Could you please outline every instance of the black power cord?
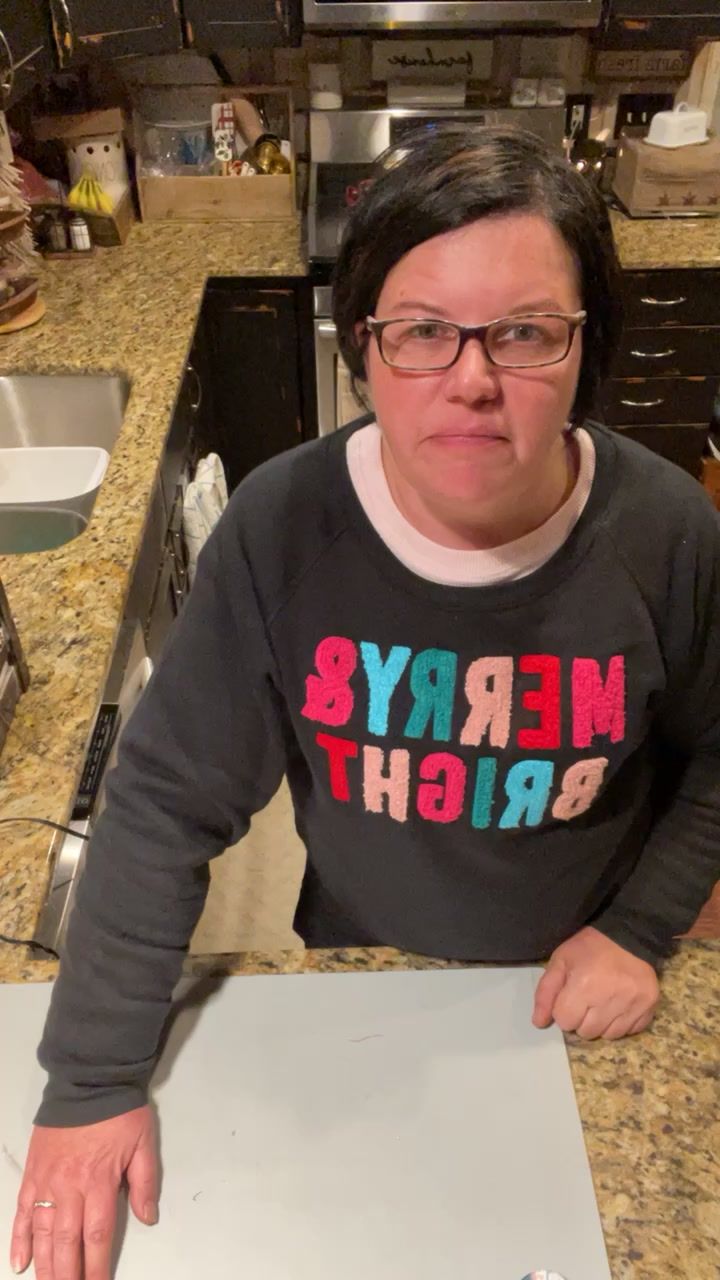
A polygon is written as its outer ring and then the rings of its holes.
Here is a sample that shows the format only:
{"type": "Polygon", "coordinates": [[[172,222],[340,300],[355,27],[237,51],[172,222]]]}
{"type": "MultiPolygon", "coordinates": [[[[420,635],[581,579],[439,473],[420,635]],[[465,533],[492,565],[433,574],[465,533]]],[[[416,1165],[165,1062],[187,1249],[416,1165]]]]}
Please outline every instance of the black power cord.
{"type": "MultiPolygon", "coordinates": [[[[19,816],[0,818],[0,824],[15,823],[28,823],[46,826],[86,841],[90,838],[87,834],[76,831],[69,827],[44,818],[19,816]]],[[[58,959],[58,953],[51,948],[45,946],[31,939],[16,938],[0,933],[0,943],[16,946],[24,946],[42,951],[51,956],[58,959]]]]}

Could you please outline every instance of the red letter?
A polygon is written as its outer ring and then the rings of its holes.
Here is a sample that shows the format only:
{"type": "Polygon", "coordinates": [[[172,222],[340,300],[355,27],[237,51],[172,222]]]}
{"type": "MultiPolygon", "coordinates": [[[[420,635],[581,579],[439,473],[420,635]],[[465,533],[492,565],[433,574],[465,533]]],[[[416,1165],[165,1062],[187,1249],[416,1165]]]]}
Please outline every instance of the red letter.
{"type": "Polygon", "coordinates": [[[520,671],[524,674],[538,673],[541,677],[539,688],[522,692],[521,701],[524,707],[539,714],[540,722],[538,727],[521,729],[518,733],[518,745],[523,748],[536,749],[557,749],[560,745],[560,660],[556,655],[524,655],[519,662],[520,671]]]}
{"type": "Polygon", "coordinates": [[[349,781],[347,775],[346,762],[348,758],[354,758],[358,756],[358,744],[354,741],[340,738],[320,732],[316,736],[316,744],[328,751],[330,785],[333,798],[346,802],[350,799],[349,781]]]}
{"type": "Polygon", "coordinates": [[[357,652],[355,644],[346,637],[329,636],[322,640],[316,648],[315,663],[319,675],[306,676],[306,701],[301,713],[308,718],[329,725],[337,726],[346,724],[350,718],[354,702],[354,696],[348,682],[357,665],[357,652]]]}

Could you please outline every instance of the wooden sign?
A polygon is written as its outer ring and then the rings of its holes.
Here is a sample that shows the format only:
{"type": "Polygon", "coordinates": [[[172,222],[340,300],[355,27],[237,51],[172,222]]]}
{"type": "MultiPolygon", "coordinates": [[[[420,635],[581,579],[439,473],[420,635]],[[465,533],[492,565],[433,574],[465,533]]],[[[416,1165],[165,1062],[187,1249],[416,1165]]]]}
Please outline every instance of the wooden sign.
{"type": "Polygon", "coordinates": [[[493,40],[469,39],[465,40],[405,41],[375,40],[372,46],[372,79],[376,81],[404,80],[411,81],[455,82],[465,80],[487,80],[491,77],[493,46],[493,40]]]}
{"type": "Polygon", "coordinates": [[[595,59],[595,73],[598,78],[613,79],[627,81],[638,78],[655,79],[684,77],[688,74],[692,60],[691,52],[684,50],[602,50],[597,52],[595,59]]]}

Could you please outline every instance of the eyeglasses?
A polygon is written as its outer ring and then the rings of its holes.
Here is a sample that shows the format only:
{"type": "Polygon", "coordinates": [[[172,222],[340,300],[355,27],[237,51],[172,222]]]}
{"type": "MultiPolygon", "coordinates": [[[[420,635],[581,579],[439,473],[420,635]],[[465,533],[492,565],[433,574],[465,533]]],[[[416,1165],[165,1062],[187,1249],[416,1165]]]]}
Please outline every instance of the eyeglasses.
{"type": "Polygon", "coordinates": [[[562,362],[568,355],[576,329],[586,322],[587,312],[583,310],[573,314],[555,313],[532,313],[499,318],[485,325],[469,326],[431,318],[403,318],[384,320],[367,317],[365,323],[367,330],[375,336],[382,360],[389,366],[410,371],[434,371],[450,368],[458,359],[471,336],[480,342],[489,361],[498,367],[518,369],[542,367],[562,362]]]}

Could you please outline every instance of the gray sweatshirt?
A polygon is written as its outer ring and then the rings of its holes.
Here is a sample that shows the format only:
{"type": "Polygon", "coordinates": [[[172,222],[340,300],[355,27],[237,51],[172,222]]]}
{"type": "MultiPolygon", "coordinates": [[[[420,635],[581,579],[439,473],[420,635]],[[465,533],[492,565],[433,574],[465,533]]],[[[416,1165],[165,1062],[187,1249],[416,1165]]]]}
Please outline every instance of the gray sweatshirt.
{"type": "Polygon", "coordinates": [[[448,587],[418,578],[392,555],[366,518],[346,470],[346,443],[354,426],[281,455],[243,481],[201,556],[197,580],[152,680],[123,737],[118,767],[109,780],[109,801],[92,837],[39,1055],[50,1079],[37,1118],[42,1125],[77,1125],[110,1117],[144,1102],[169,1002],[208,887],[208,860],[238,840],[287,774],[308,863],[294,924],[309,946],[386,945],[465,961],[537,962],[588,922],[637,956],[658,965],[693,921],[720,873],[720,520],[696,482],[662,459],[602,428],[591,427],[598,462],[590,498],[569,539],[545,565],[521,581],[482,587],[448,587]]]}

